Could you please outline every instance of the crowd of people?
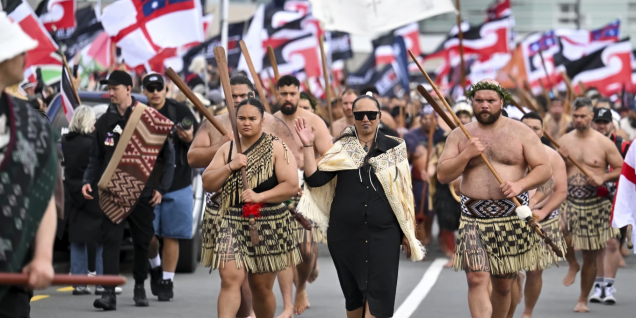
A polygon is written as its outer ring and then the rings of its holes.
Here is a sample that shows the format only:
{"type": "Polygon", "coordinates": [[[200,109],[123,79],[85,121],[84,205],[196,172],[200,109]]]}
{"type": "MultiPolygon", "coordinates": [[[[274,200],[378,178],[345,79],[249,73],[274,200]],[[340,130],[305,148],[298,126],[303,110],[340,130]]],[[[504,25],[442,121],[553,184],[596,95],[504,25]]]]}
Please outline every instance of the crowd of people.
{"type": "MultiPolygon", "coordinates": [[[[613,228],[611,222],[613,196],[625,157],[636,134],[636,110],[626,97],[617,98],[621,105],[589,88],[584,97],[552,92],[542,99],[515,90],[522,98],[516,98],[491,79],[471,85],[464,98],[453,100],[428,87],[434,106],[414,92],[401,98],[380,96],[374,87],[355,89],[335,84],[332,100],[321,100],[302,90],[300,81],[293,75],[280,76],[264,105],[247,74],[238,72],[229,79],[230,91],[224,93],[213,69],[195,68],[185,82],[215,117],[204,114],[159,73],[140,74],[137,85],[128,71],[114,70],[93,86],[107,89],[111,102],[99,119],[89,105],[76,108],[66,135],[58,136],[43,113],[47,103],[33,103],[19,91],[25,55],[36,44],[18,26],[0,14],[0,26],[7,37],[0,37],[0,203],[4,212],[0,220],[0,271],[27,273],[29,288],[0,287],[0,317],[28,317],[31,290],[48,287],[53,276],[52,253],[55,231],[69,230],[72,275],[120,275],[120,248],[126,222],[130,229],[133,251],[134,306],[149,306],[145,283],[149,272],[151,293],[163,302],[175,298],[175,272],[179,255],[179,240],[192,237],[192,169],[203,169],[202,180],[207,196],[202,225],[202,265],[218,271],[221,285],[217,306],[218,317],[275,317],[274,283],[277,279],[285,306],[280,318],[303,314],[310,306],[307,284],[319,278],[318,245],[327,245],[342,289],[347,317],[390,317],[394,314],[400,253],[414,261],[426,260],[426,247],[433,243],[433,224],[437,218],[439,248],[451,259],[446,266],[466,273],[469,306],[472,317],[512,317],[525,294],[523,317],[531,317],[542,289],[542,272],[556,262],[567,260],[570,268],[562,284],[571,286],[580,271],[580,296],[573,310],[589,312],[588,303],[616,304],[616,272],[623,264],[624,246],[632,228],[613,228]],[[551,247],[530,225],[530,218],[538,222],[555,244],[551,247]],[[446,122],[433,108],[446,104],[453,110],[444,114],[459,121],[446,122]],[[149,101],[145,106],[131,94],[138,89],[149,101]],[[513,98],[534,109],[514,107],[513,98]],[[576,261],[576,251],[582,251],[582,266],[576,261]]],[[[121,287],[96,285],[94,308],[116,310],[121,287]]],[[[74,286],[73,295],[92,294],[88,285],[74,286]]]]}

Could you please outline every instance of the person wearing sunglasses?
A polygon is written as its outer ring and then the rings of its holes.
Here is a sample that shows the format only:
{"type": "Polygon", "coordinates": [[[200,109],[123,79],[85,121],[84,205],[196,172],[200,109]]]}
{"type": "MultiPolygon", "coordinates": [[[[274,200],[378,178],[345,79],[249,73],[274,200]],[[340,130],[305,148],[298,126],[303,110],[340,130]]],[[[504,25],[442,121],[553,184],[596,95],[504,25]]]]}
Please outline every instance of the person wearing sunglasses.
{"type": "Polygon", "coordinates": [[[347,317],[393,317],[399,264],[399,245],[414,262],[423,259],[425,253],[424,248],[415,236],[415,221],[411,178],[405,142],[401,139],[387,136],[378,130],[381,117],[379,102],[371,96],[362,95],[353,102],[354,125],[348,127],[317,164],[314,149],[315,133],[304,118],[296,119],[295,128],[304,150],[305,185],[298,209],[306,218],[316,223],[323,231],[327,230],[327,244],[339,277],[341,287],[346,300],[347,317]]]}

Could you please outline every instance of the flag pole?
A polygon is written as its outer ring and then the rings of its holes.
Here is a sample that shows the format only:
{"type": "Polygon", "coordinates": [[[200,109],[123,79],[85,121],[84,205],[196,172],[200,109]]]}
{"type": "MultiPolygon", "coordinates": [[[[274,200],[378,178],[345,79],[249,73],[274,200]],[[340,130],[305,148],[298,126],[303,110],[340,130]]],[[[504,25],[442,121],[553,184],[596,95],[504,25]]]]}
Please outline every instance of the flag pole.
{"type": "Polygon", "coordinates": [[[324,47],[324,40],[322,36],[320,36],[319,39],[320,50],[321,54],[323,74],[325,83],[325,95],[327,103],[328,116],[329,122],[329,129],[332,136],[334,135],[333,130],[333,120],[331,102],[330,95],[329,74],[327,69],[326,58],[324,47]]]}
{"type": "Polygon", "coordinates": [[[268,113],[271,113],[271,109],[263,90],[262,84],[254,67],[248,50],[243,40],[242,39],[239,43],[243,54],[246,60],[248,67],[253,78],[261,101],[264,105],[265,109],[268,113]]]}
{"type": "Polygon", "coordinates": [[[227,52],[228,48],[228,28],[229,6],[229,0],[222,0],[220,1],[221,7],[221,12],[220,16],[221,16],[220,22],[221,26],[221,45],[227,52]]]}
{"type": "Polygon", "coordinates": [[[73,74],[71,73],[69,68],[67,62],[66,58],[64,54],[61,54],[63,62],[63,66],[66,70],[69,75],[69,81],[74,94],[78,101],[78,104],[81,104],[81,101],[78,94],[77,89],[76,89],[74,84],[72,78],[74,78],[73,74]]]}
{"type": "Polygon", "coordinates": [[[549,77],[549,76],[544,58],[542,54],[542,50],[540,48],[538,51],[541,61],[545,74],[546,79],[548,86],[548,90],[552,90],[553,86],[549,77]]]}
{"type": "Polygon", "coordinates": [[[461,68],[460,77],[460,81],[462,88],[462,92],[464,92],[466,88],[465,67],[464,53],[463,40],[463,32],[461,26],[461,15],[460,0],[456,0],[457,18],[458,35],[459,41],[460,66],[461,68]]]}

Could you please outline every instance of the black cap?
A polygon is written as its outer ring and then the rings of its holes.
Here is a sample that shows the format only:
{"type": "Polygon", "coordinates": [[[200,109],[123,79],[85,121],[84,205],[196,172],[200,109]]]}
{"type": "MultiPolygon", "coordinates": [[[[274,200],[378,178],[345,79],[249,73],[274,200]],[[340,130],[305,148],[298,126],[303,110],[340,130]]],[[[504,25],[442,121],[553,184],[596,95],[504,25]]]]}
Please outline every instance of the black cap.
{"type": "Polygon", "coordinates": [[[116,85],[133,86],[132,78],[131,77],[127,72],[119,70],[115,70],[110,74],[108,78],[100,81],[100,84],[105,85],[116,85]]]}
{"type": "Polygon", "coordinates": [[[161,74],[156,73],[152,73],[145,76],[142,81],[142,86],[145,88],[152,84],[159,84],[164,85],[164,79],[161,74]]]}
{"type": "Polygon", "coordinates": [[[613,117],[610,109],[602,108],[595,108],[594,113],[593,122],[602,121],[612,122],[613,117]]]}

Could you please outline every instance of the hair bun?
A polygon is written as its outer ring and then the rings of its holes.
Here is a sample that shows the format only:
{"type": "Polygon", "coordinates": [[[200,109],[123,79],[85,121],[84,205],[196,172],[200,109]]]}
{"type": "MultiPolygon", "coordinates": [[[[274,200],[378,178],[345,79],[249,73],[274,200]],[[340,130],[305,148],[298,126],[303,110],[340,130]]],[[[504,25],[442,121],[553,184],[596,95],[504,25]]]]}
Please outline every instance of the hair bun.
{"type": "Polygon", "coordinates": [[[373,97],[373,93],[370,91],[368,91],[364,94],[367,96],[373,97]]]}

